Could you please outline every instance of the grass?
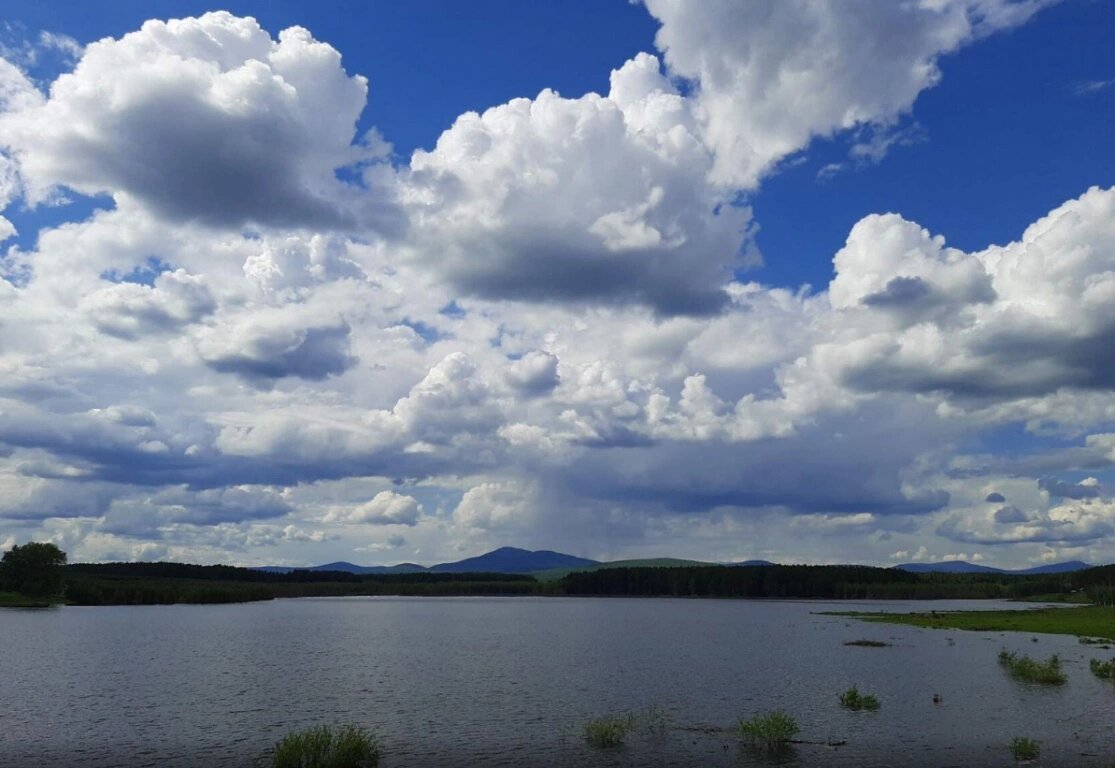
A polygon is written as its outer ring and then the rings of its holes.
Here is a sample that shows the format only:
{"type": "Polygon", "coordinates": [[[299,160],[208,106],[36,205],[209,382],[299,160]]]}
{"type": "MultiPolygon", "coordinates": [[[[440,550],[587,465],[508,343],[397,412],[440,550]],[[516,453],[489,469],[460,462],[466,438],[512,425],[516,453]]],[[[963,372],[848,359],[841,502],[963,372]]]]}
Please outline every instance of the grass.
{"type": "Polygon", "coordinates": [[[798,732],[799,728],[793,717],[780,710],[774,710],[756,716],[748,720],[740,720],[737,727],[737,737],[753,746],[770,751],[777,751],[789,743],[798,732]]]}
{"type": "Polygon", "coordinates": [[[853,685],[850,689],[840,694],[840,702],[843,707],[855,711],[875,711],[879,709],[880,705],[877,698],[873,695],[869,694],[861,694],[856,686],[853,685]]]}
{"type": "Polygon", "coordinates": [[[1107,662],[1102,662],[1097,659],[1090,660],[1090,668],[1093,674],[1100,679],[1111,680],[1115,680],[1115,659],[1107,662]]]}
{"type": "Polygon", "coordinates": [[[624,715],[607,715],[586,721],[582,728],[582,734],[587,744],[600,749],[612,749],[623,745],[628,735],[636,731],[652,737],[659,737],[665,734],[669,728],[670,720],[665,710],[657,706],[651,706],[637,713],[628,713],[624,715]]]}
{"type": "Polygon", "coordinates": [[[843,643],[846,646],[869,647],[874,648],[888,647],[892,644],[886,642],[866,639],[861,639],[857,640],[847,641],[843,643]]]}
{"type": "Polygon", "coordinates": [[[335,731],[328,726],[320,726],[291,733],[281,739],[276,745],[272,755],[271,768],[371,768],[379,763],[379,746],[376,738],[365,730],[356,726],[348,725],[340,728],[335,731]]]}
{"type": "Polygon", "coordinates": [[[622,746],[629,732],[634,729],[635,724],[633,716],[622,716],[607,715],[587,721],[583,727],[583,735],[586,742],[591,746],[601,749],[612,749],[622,746]]]}
{"type": "Polygon", "coordinates": [[[1060,658],[1054,654],[1045,661],[1038,661],[1026,655],[1022,655],[1004,650],[998,654],[998,661],[1014,679],[1030,682],[1053,685],[1060,685],[1065,683],[1066,677],[1061,668],[1060,658]]]}
{"type": "Polygon", "coordinates": [[[1115,640],[1115,607],[1090,605],[1081,607],[990,611],[921,612],[909,614],[841,612],[829,615],[848,616],[871,622],[899,624],[936,629],[958,629],[976,631],[1014,631],[1030,633],[1065,634],[1115,640]]]}
{"type": "Polygon", "coordinates": [[[1012,739],[1011,748],[1015,761],[1028,761],[1037,759],[1040,754],[1040,744],[1035,740],[1023,737],[1016,737],[1012,739]]]}
{"type": "Polygon", "coordinates": [[[1111,641],[1101,638],[1082,637],[1078,638],[1080,644],[1087,645],[1096,645],[1106,650],[1111,648],[1111,641]]]}
{"type": "Polygon", "coordinates": [[[46,608],[61,602],[61,598],[53,600],[46,598],[33,598],[17,593],[0,591],[0,607],[27,608],[46,608]]]}

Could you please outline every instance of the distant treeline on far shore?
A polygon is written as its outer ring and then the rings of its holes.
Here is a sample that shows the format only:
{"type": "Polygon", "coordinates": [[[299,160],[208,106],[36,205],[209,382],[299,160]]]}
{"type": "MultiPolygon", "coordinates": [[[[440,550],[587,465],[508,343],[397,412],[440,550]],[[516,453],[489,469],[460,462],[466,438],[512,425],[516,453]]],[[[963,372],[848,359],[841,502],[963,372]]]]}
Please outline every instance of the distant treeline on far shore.
{"type": "Polygon", "coordinates": [[[335,596],[500,596],[504,595],[858,599],[936,599],[1068,597],[1111,605],[1115,596],[1115,565],[1062,574],[1018,575],[1006,573],[915,573],[897,569],[862,566],[816,566],[794,565],[605,568],[568,574],[559,580],[544,581],[529,575],[492,573],[435,573],[357,574],[327,571],[298,571],[279,573],[228,566],[207,566],[171,563],[113,563],[66,565],[65,599],[69,604],[86,605],[248,602],[286,597],[335,596]]]}

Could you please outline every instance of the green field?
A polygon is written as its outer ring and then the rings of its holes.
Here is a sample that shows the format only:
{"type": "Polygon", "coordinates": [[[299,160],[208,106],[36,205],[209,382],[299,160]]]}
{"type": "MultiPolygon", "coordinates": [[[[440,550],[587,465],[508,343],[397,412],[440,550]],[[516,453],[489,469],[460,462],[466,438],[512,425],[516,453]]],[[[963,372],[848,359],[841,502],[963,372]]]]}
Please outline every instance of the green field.
{"type": "Polygon", "coordinates": [[[976,631],[1014,631],[1032,633],[1067,634],[1115,640],[1115,606],[1084,606],[1083,607],[1034,609],[1010,611],[978,611],[894,613],[836,612],[827,615],[847,616],[870,622],[898,624],[937,629],[956,629],[976,631]]]}

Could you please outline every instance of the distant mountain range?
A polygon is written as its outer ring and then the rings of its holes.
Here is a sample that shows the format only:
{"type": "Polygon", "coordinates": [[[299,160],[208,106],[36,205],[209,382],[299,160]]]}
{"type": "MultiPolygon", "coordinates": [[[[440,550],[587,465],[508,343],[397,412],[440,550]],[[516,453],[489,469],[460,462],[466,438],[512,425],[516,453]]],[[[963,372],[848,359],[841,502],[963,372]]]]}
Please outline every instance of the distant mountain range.
{"type": "MultiPolygon", "coordinates": [[[[267,566],[256,569],[279,573],[287,573],[294,570],[337,571],[359,574],[428,573],[489,573],[534,574],[546,579],[556,579],[574,571],[597,570],[607,568],[640,567],[678,567],[710,565],[754,566],[775,565],[766,560],[750,560],[733,563],[716,563],[670,558],[637,559],[603,562],[547,550],[532,551],[513,547],[503,547],[479,556],[427,567],[412,563],[392,565],[360,566],[343,560],[307,568],[298,568],[283,566],[267,566]]],[[[909,563],[893,566],[898,569],[914,572],[1039,574],[1050,574],[1072,572],[1089,568],[1089,564],[1078,561],[1049,564],[1021,570],[1008,570],[960,561],[932,563],[909,563]]]]}
{"type": "Polygon", "coordinates": [[[1080,561],[1071,561],[1051,564],[1016,570],[1003,569],[960,561],[951,561],[934,563],[908,563],[894,566],[898,569],[913,572],[973,573],[1002,573],[1020,575],[1051,574],[1073,572],[1087,569],[1093,566],[1080,561]]]}
{"type": "Polygon", "coordinates": [[[502,547],[482,555],[457,561],[427,567],[411,563],[406,563],[390,566],[361,566],[343,561],[334,562],[302,569],[282,566],[268,566],[258,569],[272,572],[285,573],[295,570],[328,571],[339,571],[360,574],[417,573],[421,572],[440,573],[500,573],[523,574],[554,569],[574,569],[600,565],[599,561],[574,556],[547,550],[532,551],[511,547],[502,547]]]}

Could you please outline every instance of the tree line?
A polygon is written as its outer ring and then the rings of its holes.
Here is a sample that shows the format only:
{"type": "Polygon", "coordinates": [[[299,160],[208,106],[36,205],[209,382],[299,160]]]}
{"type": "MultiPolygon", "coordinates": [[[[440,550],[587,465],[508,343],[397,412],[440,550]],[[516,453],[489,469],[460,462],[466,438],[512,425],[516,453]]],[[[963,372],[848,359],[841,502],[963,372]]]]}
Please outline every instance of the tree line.
{"type": "Polygon", "coordinates": [[[299,570],[279,572],[222,565],[200,565],[168,562],[142,563],[66,564],[66,554],[53,544],[35,542],[11,548],[0,561],[0,591],[38,599],[61,600],[80,605],[248,602],[286,597],[333,596],[374,596],[529,595],[853,599],[1005,599],[1084,592],[1093,603],[1115,606],[1115,564],[1072,573],[1019,575],[1006,573],[916,573],[898,569],[848,565],[826,566],[789,565],[608,568],[570,573],[558,581],[541,581],[529,575],[493,573],[391,573],[357,574],[347,572],[299,570]]]}

